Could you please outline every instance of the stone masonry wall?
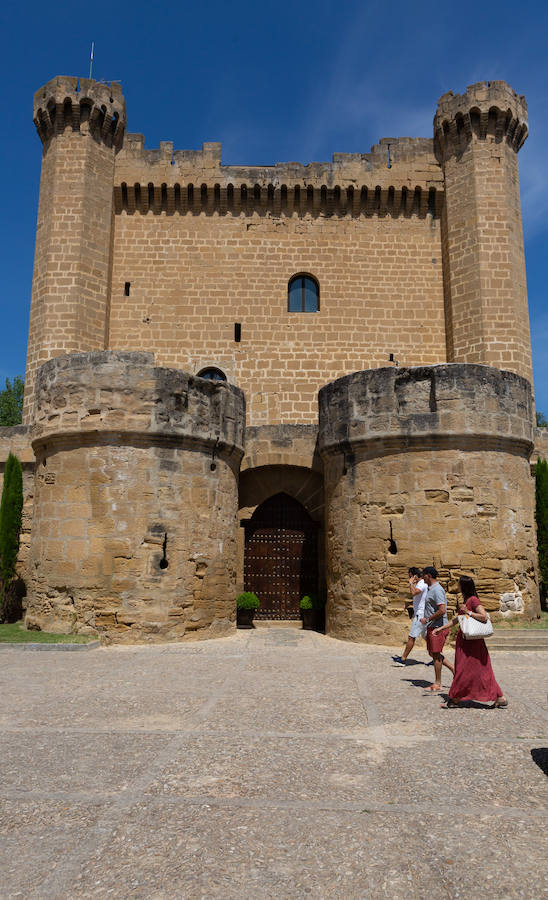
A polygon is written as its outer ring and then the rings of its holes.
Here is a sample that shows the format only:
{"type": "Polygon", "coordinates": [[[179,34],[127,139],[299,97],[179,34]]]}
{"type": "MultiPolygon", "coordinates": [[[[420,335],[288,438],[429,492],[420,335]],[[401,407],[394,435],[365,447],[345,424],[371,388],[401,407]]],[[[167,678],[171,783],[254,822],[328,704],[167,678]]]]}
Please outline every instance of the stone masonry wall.
{"type": "Polygon", "coordinates": [[[36,455],[36,498],[31,549],[32,574],[26,626],[61,632],[99,633],[107,642],[186,639],[224,634],[235,627],[237,474],[243,450],[244,403],[240,390],[226,384],[214,384],[177,371],[154,367],[150,354],[104,352],[60,357],[42,366],[37,379],[37,415],[33,444],[36,455]]]}
{"type": "Polygon", "coordinates": [[[267,167],[222,166],[220,144],[205,144],[202,151],[175,151],[167,141],[156,151],[144,151],[142,135],[128,135],[116,160],[113,262],[109,346],[114,349],[154,350],[159,363],[195,372],[208,365],[218,366],[246,393],[249,425],[317,423],[317,389],[345,372],[386,364],[390,353],[407,365],[446,360],[439,216],[442,204],[441,173],[429,139],[385,139],[368,154],[335,154],[332,163],[283,164],[267,167]],[[320,283],[320,310],[316,313],[288,313],[287,304],[288,281],[299,272],[311,273],[320,283]],[[242,324],[242,342],[234,341],[234,322],[242,324]]]}
{"type": "Polygon", "coordinates": [[[115,349],[154,350],[159,363],[195,372],[208,365],[218,366],[246,393],[249,425],[317,423],[317,390],[324,384],[350,371],[384,365],[392,352],[400,362],[411,365],[446,360],[439,220],[430,216],[357,218],[234,216],[155,215],[151,213],[116,216],[109,345],[115,349]],[[294,274],[304,271],[313,274],[320,283],[320,311],[315,313],[291,313],[287,311],[288,282],[294,274]],[[234,341],[234,322],[242,323],[242,342],[234,341]],[[131,283],[130,297],[124,296],[125,281],[131,283]]]}
{"type": "Polygon", "coordinates": [[[454,607],[459,574],[472,574],[485,607],[495,614],[522,609],[528,618],[539,612],[534,513],[534,486],[528,461],[532,447],[531,398],[529,382],[515,375],[481,366],[448,365],[402,370],[392,368],[354,374],[324,388],[320,394],[320,448],[325,464],[328,603],[326,628],[331,635],[347,639],[388,643],[404,638],[409,626],[402,605],[409,595],[407,577],[408,566],[436,565],[454,607]],[[390,553],[390,522],[397,552],[390,553]]]}

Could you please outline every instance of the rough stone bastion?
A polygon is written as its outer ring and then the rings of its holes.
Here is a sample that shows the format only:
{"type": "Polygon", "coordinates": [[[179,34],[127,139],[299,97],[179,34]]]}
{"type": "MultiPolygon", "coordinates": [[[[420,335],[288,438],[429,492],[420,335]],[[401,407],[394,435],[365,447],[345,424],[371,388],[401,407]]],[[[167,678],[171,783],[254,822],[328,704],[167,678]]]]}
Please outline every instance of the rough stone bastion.
{"type": "Polygon", "coordinates": [[[319,393],[319,448],[323,458],[326,500],[328,630],[332,635],[359,641],[364,633],[376,638],[403,637],[405,629],[397,620],[407,589],[407,566],[433,564],[443,573],[454,597],[460,573],[472,572],[478,580],[486,607],[493,612],[520,611],[537,614],[538,604],[533,488],[529,460],[533,444],[531,388],[527,379],[483,365],[451,364],[406,369],[386,368],[350,374],[324,387],[319,393]]]}
{"type": "Polygon", "coordinates": [[[207,381],[176,370],[154,367],[154,354],[104,351],[70,355],[49,360],[38,372],[35,424],[32,433],[36,464],[35,509],[30,552],[30,593],[26,624],[44,629],[105,633],[111,640],[149,637],[178,639],[199,632],[201,636],[221,634],[233,627],[235,616],[235,529],[238,495],[237,476],[243,449],[245,406],[243,393],[232,385],[207,381]]]}

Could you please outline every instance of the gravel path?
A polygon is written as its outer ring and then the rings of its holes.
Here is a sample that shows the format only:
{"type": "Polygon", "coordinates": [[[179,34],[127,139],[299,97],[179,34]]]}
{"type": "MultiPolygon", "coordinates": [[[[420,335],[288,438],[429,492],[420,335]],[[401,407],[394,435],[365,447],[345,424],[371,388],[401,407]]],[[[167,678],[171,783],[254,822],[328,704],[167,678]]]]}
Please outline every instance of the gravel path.
{"type": "Polygon", "coordinates": [[[0,898],[189,898],[254,898],[357,898],[548,898],[548,653],[492,653],[495,674],[510,702],[509,709],[440,709],[440,698],[424,692],[433,672],[422,649],[405,669],[393,664],[389,649],[350,644],[289,628],[262,628],[225,639],[195,644],[103,649],[83,654],[10,653],[2,655],[1,844],[0,898]]]}

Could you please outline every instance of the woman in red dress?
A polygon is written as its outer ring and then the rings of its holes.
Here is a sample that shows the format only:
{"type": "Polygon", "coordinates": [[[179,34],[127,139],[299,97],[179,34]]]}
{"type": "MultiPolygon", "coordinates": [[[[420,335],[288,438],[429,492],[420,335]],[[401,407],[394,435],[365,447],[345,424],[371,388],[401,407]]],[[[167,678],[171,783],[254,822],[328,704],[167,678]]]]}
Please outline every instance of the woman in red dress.
{"type": "MultiPolygon", "coordinates": [[[[466,639],[459,628],[457,637],[454,663],[455,673],[450,689],[447,702],[442,705],[446,708],[458,707],[460,701],[494,702],[496,707],[505,707],[509,704],[495,678],[486,644],[483,639],[466,639]]],[[[489,619],[476,594],[476,589],[473,579],[467,576],[461,576],[459,580],[459,588],[463,597],[463,602],[452,622],[442,628],[435,629],[434,633],[447,629],[458,623],[458,615],[466,614],[484,623],[489,619]]]]}

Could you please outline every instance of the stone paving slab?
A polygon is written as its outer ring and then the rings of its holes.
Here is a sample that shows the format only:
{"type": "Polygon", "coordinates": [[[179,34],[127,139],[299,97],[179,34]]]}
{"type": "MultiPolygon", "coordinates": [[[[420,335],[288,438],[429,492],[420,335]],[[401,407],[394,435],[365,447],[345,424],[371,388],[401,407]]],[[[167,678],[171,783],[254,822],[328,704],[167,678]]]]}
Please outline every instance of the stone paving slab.
{"type": "Polygon", "coordinates": [[[456,822],[442,816],[406,814],[404,824],[398,811],[337,811],[322,809],[294,809],[196,806],[192,808],[154,804],[140,804],[131,811],[123,827],[113,837],[106,854],[87,860],[81,875],[82,897],[107,897],[121,882],[128,886],[131,897],[245,898],[269,898],[318,897],[324,898],[413,897],[479,897],[478,854],[487,841],[490,859],[481,880],[481,894],[496,897],[534,897],[540,885],[538,870],[547,862],[535,842],[541,821],[531,823],[527,816],[502,822],[479,809],[473,814],[455,815],[456,822]],[[497,831],[498,843],[493,845],[493,830],[497,831]],[[178,888],[168,885],[173,878],[178,888]]]}
{"type": "Polygon", "coordinates": [[[314,686],[309,684],[305,690],[296,682],[288,683],[283,675],[280,684],[246,684],[245,680],[227,694],[226,701],[205,726],[214,730],[221,728],[242,732],[253,730],[279,730],[297,732],[323,731],[326,720],[330,722],[330,730],[338,732],[349,732],[363,729],[367,723],[367,717],[353,686],[352,694],[345,685],[346,679],[341,677],[342,684],[340,693],[335,689],[327,691],[318,685],[318,695],[314,698],[314,686]]]}
{"type": "Polygon", "coordinates": [[[13,699],[5,704],[8,708],[0,713],[0,727],[7,728],[12,721],[21,727],[52,727],[59,729],[81,726],[100,730],[157,728],[169,730],[186,727],[192,720],[193,714],[200,710],[207,699],[207,695],[195,697],[186,697],[178,694],[172,698],[159,694],[149,708],[143,708],[143,699],[134,696],[130,698],[114,695],[109,698],[106,691],[101,695],[75,688],[75,695],[71,696],[70,687],[65,686],[58,695],[44,696],[30,704],[27,713],[20,707],[14,708],[13,699]]]}
{"type": "Polygon", "coordinates": [[[315,801],[326,792],[331,799],[367,803],[373,795],[379,803],[420,804],[424,802],[423,790],[416,787],[421,784],[422,766],[415,767],[416,756],[428,755],[428,779],[435,782],[441,792],[451,794],[454,768],[464,756],[468,762],[460,780],[462,792],[475,796],[479,784],[486,804],[546,809],[548,805],[548,780],[538,768],[532,771],[529,742],[502,742],[477,746],[474,742],[445,741],[441,750],[433,737],[420,741],[403,741],[394,747],[391,740],[382,743],[373,735],[351,741],[338,739],[264,736],[236,740],[226,737],[221,748],[216,738],[201,736],[187,740],[178,755],[147,790],[147,794],[195,797],[200,795],[212,799],[222,797],[268,797],[273,800],[315,801]],[[401,774],[408,771],[409,779],[402,779],[401,774]],[[270,766],[265,768],[264,757],[270,760],[270,766]],[[210,760],[205,771],[203,760],[210,760]],[[485,768],[492,774],[485,779],[485,768]]]}
{"type": "Polygon", "coordinates": [[[90,792],[91,786],[94,796],[108,794],[115,795],[129,787],[134,779],[148,769],[150,762],[169,742],[170,737],[158,733],[136,734],[120,733],[104,734],[69,732],[61,733],[35,732],[14,732],[5,734],[2,744],[2,788],[12,796],[18,791],[41,793],[46,785],[46,793],[59,793],[90,792]],[[28,760],[32,765],[21,765],[28,760]]]}
{"type": "Polygon", "coordinates": [[[13,800],[2,797],[0,824],[0,868],[1,876],[0,897],[5,898],[21,898],[47,896],[41,892],[45,879],[53,873],[62,860],[72,853],[76,853],[81,843],[100,818],[102,807],[90,798],[76,802],[71,798],[55,799],[50,796],[40,800],[29,799],[24,794],[13,800]]]}
{"type": "Polygon", "coordinates": [[[241,738],[225,737],[221,746],[216,736],[200,735],[186,740],[178,754],[147,790],[147,794],[195,797],[200,795],[211,799],[236,797],[255,798],[268,797],[276,801],[301,800],[316,801],[326,790],[333,799],[350,801],[371,796],[374,791],[380,753],[375,743],[366,744],[324,737],[276,736],[253,735],[241,738]]]}
{"type": "Polygon", "coordinates": [[[2,736],[0,793],[3,805],[0,898],[53,898],[250,898],[337,898],[371,900],[378,898],[548,897],[548,670],[545,653],[493,653],[494,670],[511,703],[507,710],[480,708],[441,710],[439,698],[423,690],[433,680],[424,650],[416,650],[410,666],[394,666],[389,649],[348,644],[309,632],[270,627],[200,644],[101,649],[92,654],[6,654],[0,675],[2,736]]]}

